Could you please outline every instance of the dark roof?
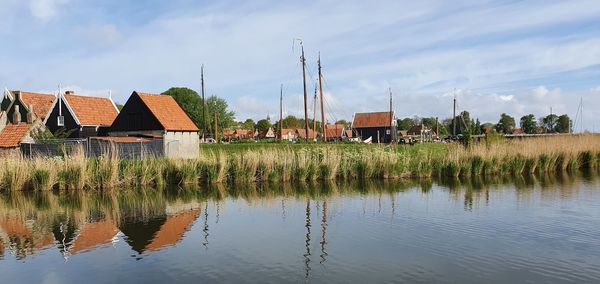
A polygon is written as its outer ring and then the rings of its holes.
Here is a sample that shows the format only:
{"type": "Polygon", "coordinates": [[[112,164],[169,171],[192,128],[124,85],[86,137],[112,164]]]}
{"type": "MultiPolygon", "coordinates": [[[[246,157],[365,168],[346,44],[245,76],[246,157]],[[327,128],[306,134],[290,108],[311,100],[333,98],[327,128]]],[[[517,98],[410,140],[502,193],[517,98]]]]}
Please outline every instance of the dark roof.
{"type": "Polygon", "coordinates": [[[374,112],[370,113],[355,113],[354,120],[352,126],[354,128],[379,127],[389,127],[391,123],[391,118],[393,117],[393,113],[387,112],[374,112]]]}
{"type": "Polygon", "coordinates": [[[136,92],[135,93],[140,97],[143,102],[164,128],[164,130],[173,131],[198,131],[198,129],[194,123],[176,101],[173,97],[165,95],[151,94],[136,92]]]}

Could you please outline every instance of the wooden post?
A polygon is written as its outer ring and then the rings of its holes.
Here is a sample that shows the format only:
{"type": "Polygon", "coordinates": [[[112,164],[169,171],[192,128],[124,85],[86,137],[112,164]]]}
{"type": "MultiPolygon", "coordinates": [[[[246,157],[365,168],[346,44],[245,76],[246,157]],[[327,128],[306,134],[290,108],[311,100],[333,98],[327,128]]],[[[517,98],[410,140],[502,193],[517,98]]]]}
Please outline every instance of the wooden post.
{"type": "Polygon", "coordinates": [[[282,129],[282,124],[283,116],[282,112],[283,104],[283,99],[282,94],[283,84],[281,84],[280,91],[280,107],[279,124],[279,140],[282,141],[282,134],[283,136],[282,129]]]}

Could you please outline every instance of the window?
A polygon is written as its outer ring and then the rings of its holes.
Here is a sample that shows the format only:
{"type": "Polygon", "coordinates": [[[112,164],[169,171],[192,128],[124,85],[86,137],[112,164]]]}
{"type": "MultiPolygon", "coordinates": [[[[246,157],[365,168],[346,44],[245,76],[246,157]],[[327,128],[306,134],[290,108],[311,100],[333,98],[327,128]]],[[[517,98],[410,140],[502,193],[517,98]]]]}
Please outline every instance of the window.
{"type": "Polygon", "coordinates": [[[389,135],[391,133],[389,129],[387,131],[386,129],[386,134],[389,135]]]}
{"type": "Polygon", "coordinates": [[[57,126],[64,126],[64,116],[58,116],[57,119],[57,126]]]}

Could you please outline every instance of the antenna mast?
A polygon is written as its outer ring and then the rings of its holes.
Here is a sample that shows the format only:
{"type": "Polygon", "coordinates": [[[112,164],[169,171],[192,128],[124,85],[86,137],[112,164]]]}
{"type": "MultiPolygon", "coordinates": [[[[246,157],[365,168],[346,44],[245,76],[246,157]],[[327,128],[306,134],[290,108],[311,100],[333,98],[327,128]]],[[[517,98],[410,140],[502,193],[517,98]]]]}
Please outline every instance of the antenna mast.
{"type": "Polygon", "coordinates": [[[323,141],[326,142],[327,141],[326,126],[325,116],[324,107],[324,101],[322,83],[322,72],[320,56],[320,52],[319,51],[318,63],[318,67],[319,85],[320,95],[321,113],[322,129],[323,137],[323,141]]]}

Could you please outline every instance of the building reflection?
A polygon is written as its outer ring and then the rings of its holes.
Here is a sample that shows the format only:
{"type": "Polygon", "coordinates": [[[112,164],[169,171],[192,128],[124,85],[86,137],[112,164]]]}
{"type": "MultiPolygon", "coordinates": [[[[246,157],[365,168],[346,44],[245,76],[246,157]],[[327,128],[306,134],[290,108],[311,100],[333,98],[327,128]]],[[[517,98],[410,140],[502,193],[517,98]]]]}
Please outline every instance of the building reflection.
{"type": "Polygon", "coordinates": [[[164,250],[179,243],[197,221],[202,246],[207,249],[209,244],[209,203],[213,205],[215,222],[226,222],[223,210],[229,202],[222,199],[234,200],[241,199],[249,206],[273,207],[283,222],[293,221],[294,205],[303,208],[304,243],[303,260],[307,279],[311,272],[312,257],[318,255],[319,263],[324,264],[330,257],[328,235],[332,218],[341,211],[339,199],[360,197],[363,214],[387,215],[393,218],[409,209],[398,206],[404,203],[402,193],[415,192],[419,196],[432,197],[441,191],[465,210],[476,210],[480,207],[489,206],[506,194],[512,195],[517,205],[526,206],[533,198],[552,199],[566,199],[578,196],[583,184],[598,184],[598,174],[585,173],[580,176],[558,174],[534,176],[517,176],[477,177],[449,179],[387,181],[361,181],[357,183],[311,182],[302,185],[278,184],[274,183],[239,185],[230,188],[221,185],[212,187],[170,190],[145,189],[127,190],[112,193],[90,192],[71,193],[67,192],[20,192],[0,195],[0,259],[11,255],[20,260],[52,248],[57,250],[64,259],[114,245],[121,239],[138,257],[164,250]],[[312,232],[314,219],[320,223],[320,232],[312,232]],[[314,246],[310,246],[314,236],[314,246]]]}

